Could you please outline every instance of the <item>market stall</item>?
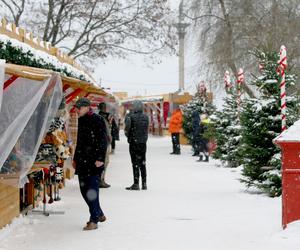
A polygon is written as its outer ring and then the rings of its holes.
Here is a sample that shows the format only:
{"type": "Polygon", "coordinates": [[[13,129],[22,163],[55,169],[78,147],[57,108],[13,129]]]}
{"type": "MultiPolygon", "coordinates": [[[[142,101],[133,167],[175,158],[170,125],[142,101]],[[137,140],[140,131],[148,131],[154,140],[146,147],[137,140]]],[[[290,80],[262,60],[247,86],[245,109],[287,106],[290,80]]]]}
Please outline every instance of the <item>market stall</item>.
{"type": "MultiPolygon", "coordinates": [[[[166,115],[164,115],[163,106],[164,100],[163,96],[152,96],[150,97],[141,97],[122,100],[121,103],[123,107],[123,118],[127,114],[132,107],[132,103],[136,100],[139,100],[143,102],[144,106],[144,113],[148,116],[149,120],[149,132],[156,135],[162,135],[163,133],[163,129],[166,125],[166,123],[164,123],[164,117],[166,117],[166,115]]],[[[168,110],[166,110],[165,114],[168,114],[168,110]]]]}
{"type": "Polygon", "coordinates": [[[72,155],[76,146],[77,128],[77,116],[73,107],[75,101],[82,96],[89,97],[96,107],[97,102],[104,101],[110,103],[110,107],[117,107],[115,98],[96,85],[95,81],[76,61],[48,42],[42,41],[31,33],[2,19],[0,23],[0,51],[2,57],[0,61],[0,183],[0,228],[9,223],[23,211],[27,211],[38,206],[42,201],[44,205],[59,200],[59,189],[63,187],[65,178],[72,178],[74,172],[71,166],[72,155]]]}
{"type": "Polygon", "coordinates": [[[48,70],[1,63],[1,69],[3,84],[0,93],[1,100],[0,119],[0,196],[0,227],[6,225],[24,209],[36,207],[40,202],[49,203],[59,199],[59,189],[64,185],[64,178],[71,178],[73,173],[71,166],[71,157],[76,145],[77,118],[73,105],[78,97],[86,96],[113,102],[114,98],[101,89],[87,82],[63,76],[57,73],[48,70]]]}
{"type": "Polygon", "coordinates": [[[192,97],[187,93],[182,94],[170,93],[171,94],[166,94],[155,96],[138,97],[130,98],[120,101],[123,108],[123,118],[128,113],[132,106],[132,104],[135,100],[139,100],[143,102],[144,106],[144,113],[148,115],[149,121],[149,132],[154,135],[159,135],[161,136],[168,133],[168,124],[171,113],[173,110],[173,103],[180,104],[184,104],[188,102],[192,97]]]}

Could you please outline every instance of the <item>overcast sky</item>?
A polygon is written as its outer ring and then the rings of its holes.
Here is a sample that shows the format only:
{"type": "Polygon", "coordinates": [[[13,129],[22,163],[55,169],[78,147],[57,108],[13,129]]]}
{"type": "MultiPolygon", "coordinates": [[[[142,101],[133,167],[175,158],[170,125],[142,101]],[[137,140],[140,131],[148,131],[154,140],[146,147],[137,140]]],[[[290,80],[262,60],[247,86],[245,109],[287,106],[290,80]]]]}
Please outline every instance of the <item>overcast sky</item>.
{"type": "Polygon", "coordinates": [[[128,60],[111,60],[104,64],[100,64],[97,68],[95,74],[97,82],[101,82],[102,87],[110,87],[113,92],[120,91],[124,91],[129,93],[129,95],[146,95],[166,93],[178,90],[178,59],[176,56],[163,59],[163,63],[157,65],[147,66],[142,57],[137,55],[138,56],[133,56],[128,60]]]}
{"type": "MultiPolygon", "coordinates": [[[[123,60],[117,59],[108,61],[104,64],[99,64],[95,71],[94,75],[96,80],[101,82],[102,87],[110,87],[112,92],[123,91],[128,92],[129,95],[149,95],[173,92],[178,90],[178,57],[176,56],[162,58],[162,63],[149,67],[149,63],[145,63],[142,56],[135,55],[130,57],[128,60],[123,60]]],[[[192,83],[189,79],[188,73],[189,69],[189,64],[187,61],[186,66],[186,89],[191,88],[192,83]]],[[[170,4],[173,9],[177,8],[180,0],[170,0],[170,4]]]]}

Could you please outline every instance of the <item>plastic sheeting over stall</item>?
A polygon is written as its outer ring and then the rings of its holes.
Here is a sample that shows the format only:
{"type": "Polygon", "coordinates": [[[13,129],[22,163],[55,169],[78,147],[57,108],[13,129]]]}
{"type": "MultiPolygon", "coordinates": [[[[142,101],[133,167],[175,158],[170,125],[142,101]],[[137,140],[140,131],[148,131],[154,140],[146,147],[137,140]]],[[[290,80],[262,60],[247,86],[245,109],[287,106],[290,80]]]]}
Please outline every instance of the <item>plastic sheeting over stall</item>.
{"type": "Polygon", "coordinates": [[[3,92],[4,84],[5,68],[5,60],[0,60],[0,111],[1,109],[2,100],[3,92]]]}
{"type": "MultiPolygon", "coordinates": [[[[61,80],[59,74],[54,74],[42,81],[37,81],[19,77],[3,92],[2,103],[0,114],[0,173],[1,175],[0,182],[11,175],[17,176],[17,185],[22,186],[27,180],[26,176],[33,164],[39,147],[43,138],[49,127],[51,122],[57,111],[63,96],[61,80]]],[[[10,75],[5,75],[5,80],[9,79],[10,75]]]]}

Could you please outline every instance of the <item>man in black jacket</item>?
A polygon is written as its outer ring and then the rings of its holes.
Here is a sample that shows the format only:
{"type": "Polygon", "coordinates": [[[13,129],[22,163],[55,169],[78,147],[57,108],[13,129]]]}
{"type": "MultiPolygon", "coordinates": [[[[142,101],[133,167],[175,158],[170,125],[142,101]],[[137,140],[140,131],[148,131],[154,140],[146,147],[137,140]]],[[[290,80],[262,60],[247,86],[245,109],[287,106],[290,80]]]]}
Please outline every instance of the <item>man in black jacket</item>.
{"type": "Polygon", "coordinates": [[[78,176],[81,194],[89,208],[90,218],[87,224],[82,230],[90,230],[97,229],[97,223],[105,221],[106,219],[99,203],[99,177],[101,175],[105,161],[107,146],[107,137],[105,125],[103,118],[93,112],[90,106],[91,104],[87,98],[80,98],[75,105],[78,116],[78,125],[77,144],[73,160],[73,167],[75,168],[75,172],[78,176]]]}
{"type": "Polygon", "coordinates": [[[128,190],[140,190],[139,183],[139,176],[141,172],[142,184],[142,189],[145,190],[147,189],[147,184],[146,179],[147,175],[146,170],[146,144],[148,137],[149,118],[143,113],[143,105],[141,101],[133,101],[133,108],[131,112],[126,116],[125,123],[125,135],[127,136],[129,144],[129,148],[133,170],[134,184],[126,188],[128,190]]]}

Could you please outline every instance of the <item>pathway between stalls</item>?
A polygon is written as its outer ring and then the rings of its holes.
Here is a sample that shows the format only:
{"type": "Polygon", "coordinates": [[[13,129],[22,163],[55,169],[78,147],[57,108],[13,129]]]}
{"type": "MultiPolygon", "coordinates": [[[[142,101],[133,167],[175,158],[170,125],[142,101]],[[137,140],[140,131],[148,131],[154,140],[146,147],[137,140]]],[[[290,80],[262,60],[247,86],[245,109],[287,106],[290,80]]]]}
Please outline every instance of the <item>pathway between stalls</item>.
{"type": "Polygon", "coordinates": [[[282,249],[282,245],[276,243],[276,233],[280,231],[280,199],[272,199],[259,195],[251,195],[244,192],[244,186],[238,182],[239,174],[237,170],[228,169],[217,167],[217,160],[206,163],[196,162],[197,158],[191,156],[190,146],[183,146],[181,155],[170,155],[171,145],[170,138],[149,137],[147,159],[148,181],[148,191],[126,191],[125,187],[132,184],[132,173],[127,143],[125,137],[121,137],[121,141],[117,142],[116,152],[111,157],[106,181],[113,186],[108,189],[101,189],[101,205],[109,221],[100,225],[98,230],[83,232],[82,228],[87,220],[88,212],[79,191],[77,178],[66,182],[66,188],[61,191],[62,201],[54,204],[50,209],[57,210],[65,210],[65,215],[51,215],[47,217],[32,214],[16,221],[10,229],[5,229],[7,236],[1,239],[0,250],[42,250],[64,250],[68,249],[77,250],[149,250],[195,250],[219,250],[282,249]],[[274,237],[275,242],[271,247],[270,242],[274,237]]]}

